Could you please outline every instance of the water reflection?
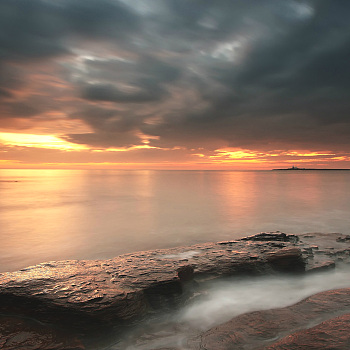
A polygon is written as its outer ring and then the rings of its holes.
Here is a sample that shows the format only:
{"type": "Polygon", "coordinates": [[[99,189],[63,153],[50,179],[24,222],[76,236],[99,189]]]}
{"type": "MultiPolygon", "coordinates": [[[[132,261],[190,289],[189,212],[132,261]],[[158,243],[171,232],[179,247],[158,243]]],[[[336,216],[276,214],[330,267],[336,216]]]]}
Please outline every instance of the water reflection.
{"type": "Polygon", "coordinates": [[[33,170],[0,170],[0,233],[1,237],[0,256],[2,270],[13,270],[47,260],[108,258],[127,252],[238,238],[242,236],[259,232],[280,230],[289,233],[324,231],[349,233],[350,221],[348,214],[350,207],[350,172],[303,172],[297,173],[261,171],[257,172],[201,171],[143,171],[33,170]]]}
{"type": "Polygon", "coordinates": [[[12,177],[18,179],[16,183],[1,184],[0,215],[2,244],[0,249],[3,265],[18,267],[39,262],[44,258],[50,259],[62,259],[62,252],[68,248],[74,255],[83,243],[79,240],[85,239],[83,234],[78,234],[72,239],[66,233],[72,231],[79,232],[81,226],[77,220],[81,213],[81,203],[86,201],[84,189],[84,172],[58,171],[40,171],[36,170],[24,171],[13,171],[9,171],[12,177]]]}
{"type": "Polygon", "coordinates": [[[250,216],[254,217],[258,209],[259,185],[256,178],[258,174],[254,172],[231,172],[219,173],[214,174],[215,177],[212,186],[214,188],[213,192],[219,196],[220,196],[221,206],[220,212],[223,219],[227,218],[231,218],[231,221],[235,221],[239,218],[250,216]]]}

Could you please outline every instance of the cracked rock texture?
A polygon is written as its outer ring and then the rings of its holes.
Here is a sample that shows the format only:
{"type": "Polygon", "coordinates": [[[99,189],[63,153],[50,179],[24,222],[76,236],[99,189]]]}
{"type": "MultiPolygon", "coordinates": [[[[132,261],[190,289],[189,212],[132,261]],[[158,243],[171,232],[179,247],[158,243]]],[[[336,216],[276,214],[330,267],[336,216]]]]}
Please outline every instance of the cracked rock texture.
{"type": "MultiPolygon", "coordinates": [[[[296,236],[276,232],[260,234],[234,241],[200,244],[191,246],[126,254],[109,260],[63,261],[44,263],[17,271],[0,274],[0,314],[29,318],[44,324],[49,324],[79,335],[126,324],[147,314],[148,312],[173,306],[187,295],[183,292],[186,285],[192,281],[196,283],[210,279],[226,276],[268,274],[280,272],[291,273],[311,272],[323,269],[334,268],[336,264],[349,262],[349,237],[339,234],[312,234],[296,236]]],[[[9,339],[11,334],[2,331],[1,339],[9,339]]],[[[64,343],[61,348],[57,347],[52,349],[68,349],[64,343]]]]}

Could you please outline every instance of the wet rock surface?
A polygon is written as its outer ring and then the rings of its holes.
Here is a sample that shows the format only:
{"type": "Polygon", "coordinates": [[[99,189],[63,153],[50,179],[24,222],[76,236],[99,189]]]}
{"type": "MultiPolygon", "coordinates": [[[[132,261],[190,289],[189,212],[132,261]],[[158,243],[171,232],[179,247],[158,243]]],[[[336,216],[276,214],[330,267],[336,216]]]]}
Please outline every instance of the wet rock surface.
{"type": "Polygon", "coordinates": [[[281,272],[296,273],[317,271],[319,269],[332,268],[338,264],[349,262],[349,241],[346,236],[339,234],[310,234],[297,236],[276,232],[261,234],[234,241],[200,244],[191,246],[127,254],[108,260],[49,262],[26,268],[19,271],[0,274],[0,314],[8,314],[24,317],[29,317],[45,325],[56,326],[82,336],[101,329],[107,329],[128,323],[143,316],[152,311],[174,306],[178,301],[187,296],[184,292],[188,284],[197,283],[211,279],[228,276],[272,274],[281,272]]]}
{"type": "Polygon", "coordinates": [[[289,307],[278,309],[253,312],[238,316],[230,321],[207,331],[189,342],[189,349],[223,350],[240,349],[278,350],[309,349],[349,349],[350,341],[350,289],[342,289],[319,293],[289,307]]]}
{"type": "Polygon", "coordinates": [[[276,343],[266,348],[266,350],[298,350],[302,349],[317,350],[348,350],[350,347],[350,314],[346,314],[326,321],[316,326],[309,329],[296,332],[282,339],[276,343]]]}

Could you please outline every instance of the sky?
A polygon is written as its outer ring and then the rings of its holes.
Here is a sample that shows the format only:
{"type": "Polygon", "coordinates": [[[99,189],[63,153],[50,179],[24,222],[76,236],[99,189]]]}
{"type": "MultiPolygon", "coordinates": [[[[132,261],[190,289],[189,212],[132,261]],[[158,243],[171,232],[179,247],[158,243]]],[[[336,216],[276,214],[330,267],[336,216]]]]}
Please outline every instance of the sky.
{"type": "Polygon", "coordinates": [[[157,169],[269,169],[279,167],[350,168],[350,0],[0,0],[0,168],[157,169]]]}

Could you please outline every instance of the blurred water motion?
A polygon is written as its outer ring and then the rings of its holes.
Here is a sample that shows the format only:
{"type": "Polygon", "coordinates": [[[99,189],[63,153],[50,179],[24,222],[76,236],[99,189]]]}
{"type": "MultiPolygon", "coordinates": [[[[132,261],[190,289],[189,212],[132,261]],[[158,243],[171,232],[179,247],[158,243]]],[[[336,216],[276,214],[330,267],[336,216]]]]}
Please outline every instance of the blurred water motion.
{"type": "Polygon", "coordinates": [[[311,295],[327,290],[350,287],[350,272],[347,266],[336,270],[306,275],[290,276],[286,275],[242,278],[233,278],[223,281],[209,282],[203,295],[184,306],[180,310],[152,319],[147,320],[140,324],[138,328],[133,330],[113,346],[109,350],[150,350],[164,348],[172,348],[187,349],[186,344],[188,339],[200,333],[227,321],[239,315],[250,312],[285,307],[296,303],[311,295]]]}

